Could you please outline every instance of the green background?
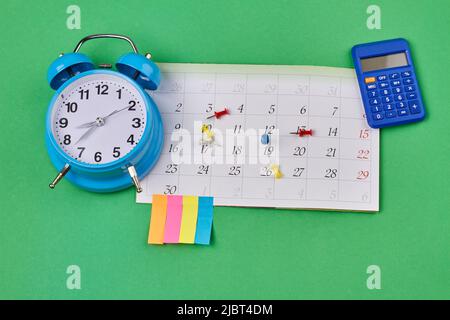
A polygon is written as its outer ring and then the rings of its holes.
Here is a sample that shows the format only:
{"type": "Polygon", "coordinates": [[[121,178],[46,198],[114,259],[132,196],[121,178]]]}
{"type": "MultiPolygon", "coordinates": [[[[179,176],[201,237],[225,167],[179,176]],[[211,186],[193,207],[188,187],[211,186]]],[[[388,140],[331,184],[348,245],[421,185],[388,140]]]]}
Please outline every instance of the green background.
{"type": "MultiPolygon", "coordinates": [[[[0,20],[1,107],[0,172],[0,298],[220,298],[286,298],[290,299],[331,298],[450,298],[449,127],[449,62],[450,0],[408,1],[324,1],[87,1],[3,1],[0,20]],[[375,214],[304,211],[246,208],[215,208],[212,246],[150,246],[146,244],[151,205],[135,205],[134,189],[103,195],[88,193],[64,181],[52,192],[47,185],[56,173],[47,156],[44,142],[45,116],[47,105],[53,94],[46,81],[47,68],[60,52],[70,52],[82,37],[94,33],[121,33],[131,36],[142,51],[151,51],[155,61],[166,62],[313,65],[352,67],[350,48],[355,44],[403,36],[410,42],[428,115],[422,123],[382,130],[381,143],[380,212],[375,214]],[[82,267],[81,290],[66,290],[66,267],[72,264],[82,267]],[[366,9],[371,3],[381,6],[382,30],[368,30],[366,9]],[[366,268],[373,264],[381,267],[382,290],[368,290],[366,268]],[[81,7],[81,30],[68,30],[66,9],[71,3],[81,7]]],[[[83,46],[83,52],[90,54],[97,63],[112,62],[129,47],[124,42],[100,42],[83,46]]]]}

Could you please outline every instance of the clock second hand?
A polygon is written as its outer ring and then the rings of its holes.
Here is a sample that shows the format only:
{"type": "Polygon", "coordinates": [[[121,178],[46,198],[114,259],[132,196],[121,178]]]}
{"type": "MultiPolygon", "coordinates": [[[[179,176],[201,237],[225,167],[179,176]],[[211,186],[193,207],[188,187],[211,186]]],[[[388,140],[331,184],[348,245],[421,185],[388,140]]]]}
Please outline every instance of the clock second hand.
{"type": "Polygon", "coordinates": [[[86,137],[91,133],[97,128],[100,126],[93,124],[95,125],[93,125],[81,135],[81,136],[75,143],[75,145],[79,143],[82,139],[86,137]]]}

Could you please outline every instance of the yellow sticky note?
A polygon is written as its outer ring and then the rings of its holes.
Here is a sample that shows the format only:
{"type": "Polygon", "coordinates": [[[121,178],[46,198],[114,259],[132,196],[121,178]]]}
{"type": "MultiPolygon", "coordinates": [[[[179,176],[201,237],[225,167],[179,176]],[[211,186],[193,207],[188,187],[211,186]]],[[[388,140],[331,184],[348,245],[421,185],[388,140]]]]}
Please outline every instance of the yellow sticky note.
{"type": "Polygon", "coordinates": [[[181,224],[179,239],[179,243],[193,244],[195,240],[198,210],[198,197],[194,196],[183,196],[183,204],[181,224]]]}
{"type": "Polygon", "coordinates": [[[150,226],[149,230],[148,243],[151,244],[164,244],[164,233],[166,220],[167,208],[167,195],[156,195],[154,194],[152,198],[152,209],[150,226]]]}

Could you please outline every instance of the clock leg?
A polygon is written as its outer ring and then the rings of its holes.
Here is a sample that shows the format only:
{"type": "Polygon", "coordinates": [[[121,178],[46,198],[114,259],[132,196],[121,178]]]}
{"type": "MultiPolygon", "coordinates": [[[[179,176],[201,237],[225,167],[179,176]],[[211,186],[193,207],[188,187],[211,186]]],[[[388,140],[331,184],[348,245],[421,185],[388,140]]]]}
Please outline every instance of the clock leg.
{"type": "Polygon", "coordinates": [[[49,185],[50,188],[52,189],[56,188],[55,187],[60,181],[67,173],[70,169],[70,165],[69,164],[65,164],[65,165],[61,171],[58,174],[55,178],[49,185]]]}
{"type": "Polygon", "coordinates": [[[137,193],[141,193],[142,192],[142,188],[140,184],[136,170],[134,166],[130,166],[129,168],[128,166],[128,171],[134,185],[135,185],[137,193]]]}

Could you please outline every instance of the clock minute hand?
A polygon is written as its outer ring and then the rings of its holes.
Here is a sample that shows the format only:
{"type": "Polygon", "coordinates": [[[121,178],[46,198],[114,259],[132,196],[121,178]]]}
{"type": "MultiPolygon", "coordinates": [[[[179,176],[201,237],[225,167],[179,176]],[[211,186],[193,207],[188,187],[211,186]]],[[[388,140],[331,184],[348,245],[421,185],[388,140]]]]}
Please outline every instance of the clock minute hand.
{"type": "MultiPolygon", "coordinates": [[[[79,128],[89,128],[97,124],[97,121],[91,121],[93,122],[88,122],[80,125],[76,127],[79,128]]],[[[111,113],[104,117],[102,118],[105,119],[121,111],[122,110],[116,110],[112,112],[111,113]]]]}
{"type": "Polygon", "coordinates": [[[105,119],[106,119],[112,116],[113,115],[118,113],[124,110],[129,108],[129,106],[126,106],[126,107],[119,109],[116,110],[112,112],[104,117],[102,118],[105,119]]]}
{"type": "MultiPolygon", "coordinates": [[[[94,126],[96,126],[98,121],[93,121],[91,122],[87,122],[76,127],[78,128],[90,128],[94,126]]],[[[102,118],[104,120],[112,116],[113,115],[122,111],[129,108],[128,106],[120,109],[118,109],[116,110],[107,115],[102,118]]]]}

